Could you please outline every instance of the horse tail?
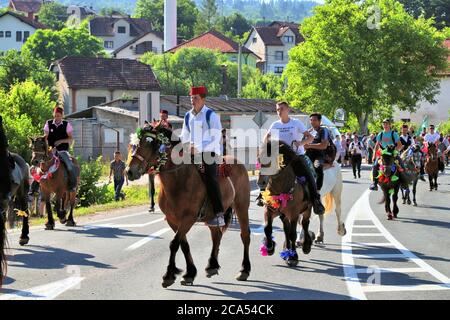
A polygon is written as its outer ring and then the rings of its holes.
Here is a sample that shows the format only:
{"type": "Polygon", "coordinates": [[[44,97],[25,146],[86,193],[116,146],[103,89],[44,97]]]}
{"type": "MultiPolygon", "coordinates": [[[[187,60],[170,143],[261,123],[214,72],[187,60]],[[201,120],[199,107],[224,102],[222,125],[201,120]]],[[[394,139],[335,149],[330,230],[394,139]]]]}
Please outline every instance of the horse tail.
{"type": "Polygon", "coordinates": [[[332,192],[330,192],[326,194],[323,199],[325,210],[325,214],[328,214],[332,212],[334,204],[334,199],[331,193],[332,192]]]}
{"type": "Polygon", "coordinates": [[[223,226],[221,230],[223,234],[226,231],[231,223],[233,214],[233,210],[230,206],[225,212],[224,217],[225,222],[225,226],[223,226]]]}
{"type": "Polygon", "coordinates": [[[3,281],[4,278],[6,274],[7,265],[6,264],[6,257],[5,253],[6,241],[6,229],[5,224],[4,217],[2,212],[0,212],[0,288],[1,288],[3,281]]]}

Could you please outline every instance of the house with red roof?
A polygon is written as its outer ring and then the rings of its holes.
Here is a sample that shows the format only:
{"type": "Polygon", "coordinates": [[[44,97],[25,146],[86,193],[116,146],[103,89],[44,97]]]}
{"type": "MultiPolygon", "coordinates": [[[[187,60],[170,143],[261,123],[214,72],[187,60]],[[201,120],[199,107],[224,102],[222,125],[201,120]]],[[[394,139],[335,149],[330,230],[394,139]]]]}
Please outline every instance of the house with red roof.
{"type": "MultiPolygon", "coordinates": [[[[191,47],[209,49],[213,50],[217,50],[226,55],[227,55],[230,61],[237,62],[238,60],[239,45],[238,43],[215,30],[211,30],[196,37],[184,42],[168,51],[174,53],[183,48],[193,48],[191,47]]],[[[244,64],[256,68],[257,62],[261,58],[251,50],[243,46],[241,49],[242,59],[242,64],[244,64]]]]}
{"type": "Polygon", "coordinates": [[[29,18],[30,19],[34,19],[36,15],[39,11],[41,7],[41,6],[44,2],[44,0],[9,0],[8,8],[13,11],[18,13],[23,14],[29,18]]]}
{"type": "Polygon", "coordinates": [[[253,28],[244,44],[245,47],[251,50],[261,58],[258,64],[258,66],[263,73],[273,73],[281,75],[287,65],[289,57],[288,55],[288,51],[304,40],[299,31],[299,23],[275,21],[267,26],[258,27],[253,27],[253,28]]]}

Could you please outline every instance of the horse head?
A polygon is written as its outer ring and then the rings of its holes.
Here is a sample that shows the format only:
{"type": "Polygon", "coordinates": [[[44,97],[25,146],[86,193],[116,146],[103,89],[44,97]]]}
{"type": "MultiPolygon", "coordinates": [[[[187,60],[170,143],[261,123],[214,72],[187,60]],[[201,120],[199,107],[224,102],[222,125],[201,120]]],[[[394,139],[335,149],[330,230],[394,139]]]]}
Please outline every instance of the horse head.
{"type": "Polygon", "coordinates": [[[437,148],[436,144],[432,143],[428,143],[427,146],[427,154],[430,158],[431,160],[435,160],[437,157],[437,148]]]}
{"type": "Polygon", "coordinates": [[[277,174],[284,168],[288,166],[296,156],[296,154],[292,148],[288,144],[283,141],[269,139],[266,143],[265,142],[262,146],[258,155],[258,161],[261,166],[261,175],[272,176],[277,174]]]}
{"type": "Polygon", "coordinates": [[[395,160],[397,152],[395,148],[395,146],[391,145],[386,148],[386,149],[382,150],[381,155],[381,163],[380,170],[382,171],[383,175],[387,177],[391,177],[398,170],[397,165],[395,162],[395,160]]]}
{"type": "Polygon", "coordinates": [[[132,181],[140,178],[144,174],[153,169],[157,168],[165,163],[168,152],[172,145],[171,141],[172,135],[172,131],[160,125],[154,126],[147,126],[143,128],[138,128],[137,132],[130,136],[130,144],[127,169],[126,170],[128,179],[132,181]]]}
{"type": "Polygon", "coordinates": [[[32,155],[31,164],[35,166],[36,166],[41,163],[46,161],[50,159],[49,158],[48,152],[49,154],[48,146],[47,142],[44,136],[40,137],[38,137],[30,138],[30,147],[32,151],[32,155]]]}

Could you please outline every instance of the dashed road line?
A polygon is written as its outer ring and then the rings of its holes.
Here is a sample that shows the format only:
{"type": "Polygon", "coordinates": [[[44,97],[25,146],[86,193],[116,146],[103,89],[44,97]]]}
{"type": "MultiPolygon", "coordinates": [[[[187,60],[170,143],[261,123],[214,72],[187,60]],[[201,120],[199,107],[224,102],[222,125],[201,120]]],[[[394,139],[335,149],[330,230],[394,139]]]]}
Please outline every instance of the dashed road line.
{"type": "Polygon", "coordinates": [[[133,251],[141,247],[151,241],[158,238],[163,234],[173,229],[169,228],[164,228],[140,240],[126,248],[125,251],[133,251]]]}
{"type": "Polygon", "coordinates": [[[342,258],[345,277],[350,296],[354,299],[367,300],[365,293],[403,291],[421,291],[444,290],[450,289],[450,279],[432,267],[405,247],[383,226],[370,207],[369,200],[370,191],[366,190],[363,194],[355,203],[351,209],[346,219],[347,233],[342,239],[342,258]],[[441,282],[434,284],[406,285],[390,285],[374,284],[362,285],[357,274],[372,274],[376,272],[385,273],[400,273],[404,274],[413,273],[428,273],[441,282]],[[375,268],[371,267],[367,268],[355,268],[355,259],[403,259],[416,264],[419,268],[375,268]],[[365,248],[370,249],[375,246],[384,247],[393,247],[401,253],[389,254],[353,254],[353,248],[365,248]],[[354,228],[365,228],[370,226],[368,224],[362,225],[354,225],[358,217],[366,222],[370,220],[379,233],[353,233],[354,228]],[[383,237],[389,242],[352,242],[352,236],[383,237]]]}

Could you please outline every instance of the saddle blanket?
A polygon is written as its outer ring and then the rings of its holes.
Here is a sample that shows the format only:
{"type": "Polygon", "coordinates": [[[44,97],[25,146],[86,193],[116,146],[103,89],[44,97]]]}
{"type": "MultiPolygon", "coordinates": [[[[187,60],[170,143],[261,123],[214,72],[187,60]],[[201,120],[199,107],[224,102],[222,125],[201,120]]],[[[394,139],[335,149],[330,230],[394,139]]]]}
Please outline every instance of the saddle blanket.
{"type": "Polygon", "coordinates": [[[11,172],[11,180],[14,184],[19,185],[21,182],[23,178],[24,178],[19,166],[16,164],[14,168],[11,172]]]}

